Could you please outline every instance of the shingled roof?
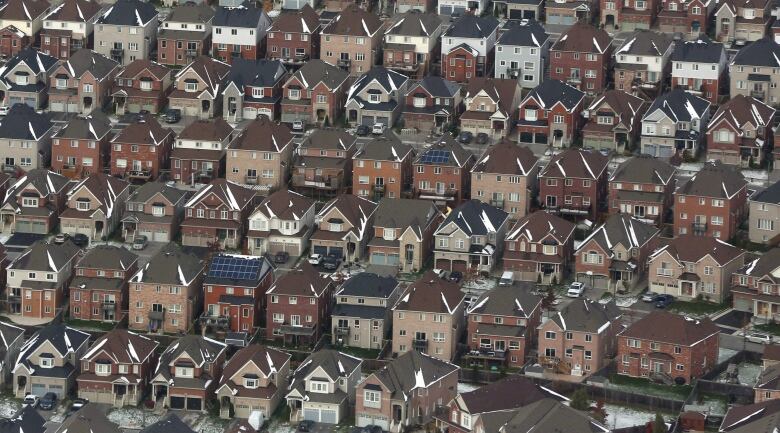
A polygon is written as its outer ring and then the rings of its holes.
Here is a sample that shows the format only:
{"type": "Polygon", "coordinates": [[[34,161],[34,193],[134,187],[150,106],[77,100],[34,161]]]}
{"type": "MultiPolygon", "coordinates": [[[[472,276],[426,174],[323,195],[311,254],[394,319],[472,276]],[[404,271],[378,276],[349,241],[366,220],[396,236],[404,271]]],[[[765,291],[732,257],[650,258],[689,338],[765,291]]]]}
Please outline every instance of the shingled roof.
{"type": "Polygon", "coordinates": [[[570,237],[576,228],[575,224],[554,214],[540,210],[527,215],[516,222],[508,232],[506,240],[510,241],[518,239],[521,235],[525,236],[530,242],[537,242],[547,236],[552,235],[561,245],[570,237]]]}
{"type": "Polygon", "coordinates": [[[701,36],[695,40],[682,42],[677,44],[670,58],[672,61],[698,63],[719,63],[721,59],[726,53],[723,44],[711,41],[707,36],[701,36]]]}
{"type": "Polygon", "coordinates": [[[195,140],[213,142],[220,142],[229,137],[234,131],[233,127],[221,117],[213,119],[198,119],[186,126],[177,137],[177,139],[184,140],[195,140]]]}
{"type": "Polygon", "coordinates": [[[255,120],[251,121],[243,130],[239,136],[231,143],[230,149],[269,152],[282,152],[286,147],[292,143],[293,134],[286,125],[280,123],[278,124],[271,121],[265,116],[258,116],[255,120]]]}
{"type": "Polygon", "coordinates": [[[173,130],[162,126],[154,116],[146,116],[136,122],[128,125],[119,132],[112,140],[113,143],[148,145],[157,147],[166,142],[169,136],[174,136],[173,130]]]}
{"type": "MultiPolygon", "coordinates": [[[[118,425],[112,422],[107,418],[105,409],[94,403],[89,403],[70,416],[66,417],[57,431],[61,432],[76,433],[123,433],[118,425]]],[[[26,429],[24,433],[30,433],[26,429]]],[[[37,433],[33,429],[32,433],[37,433]]]]}
{"type": "Polygon", "coordinates": [[[209,93],[212,97],[216,97],[220,92],[221,85],[223,80],[230,71],[231,66],[228,64],[207,56],[199,56],[188,65],[181,70],[176,76],[177,81],[190,70],[197,74],[203,81],[207,87],[205,91],[209,93]]]}
{"type": "Polygon", "coordinates": [[[780,400],[774,399],[753,404],[741,406],[731,406],[724,417],[719,429],[720,432],[737,433],[769,433],[775,430],[780,430],[780,400]]]}
{"type": "Polygon", "coordinates": [[[389,389],[391,398],[399,400],[408,398],[415,389],[426,388],[439,382],[442,378],[459,370],[458,366],[419,352],[412,350],[402,354],[372,375],[389,389]]]}
{"type": "Polygon", "coordinates": [[[714,334],[718,334],[721,330],[708,318],[700,319],[694,319],[662,311],[653,311],[638,320],[618,334],[623,337],[654,341],[686,346],[692,346],[714,334]]]}
{"type": "MultiPolygon", "coordinates": [[[[39,18],[40,16],[48,11],[50,4],[47,0],[8,0],[4,5],[0,6],[0,20],[7,22],[13,21],[30,22],[39,18]]],[[[25,33],[29,36],[36,36],[34,35],[25,33]]]]}
{"type": "MultiPolygon", "coordinates": [[[[780,248],[775,247],[752,260],[740,269],[734,273],[737,275],[742,275],[751,276],[757,279],[767,279],[774,282],[780,281],[780,271],[777,270],[780,268],[780,248]]],[[[780,346],[766,346],[766,348],[773,347],[780,349],[780,346]]],[[[777,360],[780,360],[780,356],[778,356],[777,360]]],[[[780,350],[777,354],[780,355],[780,350]]]]}
{"type": "Polygon", "coordinates": [[[171,73],[171,69],[156,62],[146,59],[136,59],[124,67],[117,75],[117,77],[132,78],[136,76],[143,71],[147,70],[155,77],[160,80],[162,80],[171,73]]]}
{"type": "Polygon", "coordinates": [[[542,47],[549,37],[541,23],[534,20],[509,20],[504,26],[504,31],[498,39],[497,45],[513,46],[542,47]]]}
{"type": "Polygon", "coordinates": [[[204,262],[194,255],[184,252],[176,243],[169,243],[153,256],[150,261],[131,278],[131,282],[138,283],[165,284],[188,286],[196,279],[203,270],[205,266],[204,262]]]}
{"type": "Polygon", "coordinates": [[[349,77],[349,73],[343,69],[319,59],[308,60],[300,69],[295,72],[291,78],[295,78],[299,82],[306,88],[310,90],[315,88],[319,83],[323,83],[327,88],[332,90],[336,89],[344,83],[349,77]]]}
{"type": "MultiPolygon", "coordinates": [[[[30,47],[26,47],[10,58],[3,68],[0,73],[5,84],[8,89],[18,90],[25,89],[25,86],[16,84],[15,77],[8,76],[11,72],[18,64],[22,63],[26,64],[33,74],[43,74],[54,69],[60,60],[55,57],[48,55],[30,47]]],[[[41,85],[46,86],[48,83],[43,82],[41,85]]]]}
{"type": "MultiPolygon", "coordinates": [[[[674,42],[674,40],[671,34],[644,29],[636,30],[630,37],[626,38],[624,42],[615,52],[616,56],[622,55],[647,56],[662,56],[674,42]]],[[[629,59],[626,63],[632,63],[629,59]]]]}
{"type": "Polygon", "coordinates": [[[474,159],[474,155],[466,149],[449,134],[444,134],[437,142],[422,150],[413,163],[419,165],[427,165],[446,166],[463,168],[469,165],[469,160],[474,159]],[[432,153],[440,154],[443,150],[447,155],[446,159],[440,158],[436,158],[439,162],[430,162],[432,153]]]}
{"type": "Polygon", "coordinates": [[[625,249],[636,248],[640,248],[659,234],[659,229],[652,225],[644,223],[637,219],[629,215],[623,214],[614,214],[607,219],[607,221],[597,228],[581,243],[577,253],[588,249],[590,240],[596,242],[602,249],[605,253],[610,254],[613,248],[620,243],[625,249]]]}
{"type": "Polygon", "coordinates": [[[585,412],[577,411],[555,399],[545,398],[513,411],[513,415],[500,430],[504,433],[523,433],[532,431],[541,432],[566,432],[589,433],[602,433],[611,431],[590,417],[585,412]]]}
{"type": "Polygon", "coordinates": [[[413,199],[401,199],[385,198],[380,201],[375,213],[374,224],[375,227],[400,229],[402,232],[409,228],[413,230],[418,239],[422,240],[422,234],[431,221],[435,219],[440,213],[434,203],[429,200],[413,199]]]}
{"type": "Polygon", "coordinates": [[[497,233],[500,227],[508,220],[509,214],[503,210],[495,207],[476,199],[472,199],[464,202],[459,206],[451,211],[440,225],[435,234],[438,235],[449,231],[448,226],[453,223],[465,234],[468,236],[480,235],[485,236],[491,233],[497,233]]]}
{"type": "Polygon", "coordinates": [[[84,22],[94,22],[94,18],[100,11],[102,7],[97,1],[89,0],[65,0],[56,7],[43,19],[47,21],[84,22]]]}
{"type": "Polygon", "coordinates": [[[535,383],[530,379],[517,375],[511,375],[468,392],[460,393],[458,397],[463,403],[465,410],[473,416],[478,414],[489,413],[493,416],[492,412],[506,411],[526,406],[542,399],[549,398],[560,401],[569,401],[565,397],[535,383]]]}
{"type": "Polygon", "coordinates": [[[382,66],[375,66],[358,78],[352,85],[349,90],[347,97],[347,104],[354,99],[362,107],[366,102],[359,95],[362,90],[371,83],[375,82],[381,86],[387,94],[391,94],[404,85],[408,81],[408,77],[398,72],[386,68],[382,66]]]}
{"type": "Polygon", "coordinates": [[[539,175],[541,177],[572,178],[597,180],[608,166],[609,158],[598,152],[594,151],[577,148],[569,148],[558,154],[553,156],[549,163],[542,169],[539,175]]]}
{"type": "MultiPolygon", "coordinates": [[[[123,179],[101,173],[93,173],[82,180],[68,192],[68,197],[72,196],[84,188],[97,200],[98,206],[94,208],[90,207],[89,211],[82,211],[77,208],[69,208],[60,216],[63,218],[90,218],[98,210],[102,211],[106,219],[110,219],[113,215],[115,211],[122,213],[124,209],[116,209],[116,201],[118,196],[129,187],[130,183],[123,179]]],[[[120,202],[120,207],[124,204],[120,202]]]]}
{"type": "Polygon", "coordinates": [[[393,308],[393,310],[418,311],[423,312],[449,314],[455,314],[459,306],[461,306],[465,298],[465,294],[460,289],[459,284],[443,279],[433,271],[427,271],[424,275],[409,285],[407,289],[393,308]]]}
{"type": "Polygon", "coordinates": [[[309,209],[314,205],[315,201],[294,191],[286,190],[278,190],[266,197],[254,210],[252,214],[260,213],[269,219],[277,218],[283,220],[297,221],[301,219],[309,209]]]}
{"type": "Polygon", "coordinates": [[[123,329],[114,329],[96,340],[89,350],[82,356],[82,360],[94,361],[96,359],[105,359],[110,360],[115,363],[130,364],[139,364],[145,362],[155,351],[159,343],[145,336],[123,329]],[[105,352],[105,357],[101,354],[105,352]]]}
{"type": "Polygon", "coordinates": [[[382,28],[383,24],[378,15],[369,12],[362,9],[356,4],[351,4],[343,10],[322,30],[322,34],[371,37],[382,28]]]}
{"type": "Polygon", "coordinates": [[[265,21],[270,24],[270,19],[263,8],[257,7],[253,2],[244,2],[241,6],[235,7],[227,7],[221,6],[217,8],[213,21],[213,26],[247,28],[257,28],[261,21],[265,21]]]}
{"type": "Polygon", "coordinates": [[[51,194],[58,194],[71,187],[70,183],[70,179],[57,173],[44,169],[32,169],[15,181],[7,190],[1,206],[9,206],[15,210],[20,208],[17,202],[17,194],[25,189],[30,185],[38,191],[42,197],[51,194]]]}
{"type": "Polygon", "coordinates": [[[274,87],[286,76],[287,72],[280,60],[256,59],[247,59],[239,58],[234,60],[229,72],[225,78],[225,86],[235,85],[241,94],[245,94],[245,86],[252,87],[274,87]]]}
{"type": "Polygon", "coordinates": [[[39,330],[21,347],[15,363],[14,372],[18,367],[23,367],[34,374],[39,364],[32,364],[28,359],[29,355],[35,352],[37,348],[47,342],[51,344],[57,353],[66,359],[65,367],[59,367],[73,372],[74,366],[66,361],[72,352],[73,354],[86,343],[90,337],[88,333],[68,327],[63,324],[58,324],[50,323],[39,330]]]}
{"type": "MultiPolygon", "coordinates": [[[[199,368],[203,368],[205,363],[213,363],[217,361],[221,353],[226,350],[226,344],[209,338],[198,335],[186,335],[171,343],[162,354],[153,373],[153,376],[161,375],[164,379],[167,382],[176,380],[171,373],[171,368],[179,357],[184,356],[193,362],[195,367],[199,368]]],[[[201,377],[207,380],[217,378],[203,377],[208,375],[202,371],[201,377]]]]}
{"type": "Polygon", "coordinates": [[[267,290],[266,294],[271,295],[278,295],[279,294],[286,295],[314,297],[320,297],[330,285],[331,281],[329,277],[321,275],[318,270],[306,261],[303,261],[299,267],[281,275],[276,281],[271,288],[267,290]]]}
{"type": "Polygon", "coordinates": [[[138,256],[133,252],[122,246],[116,246],[108,244],[101,244],[93,247],[88,250],[76,266],[77,268],[92,269],[117,270],[126,270],[131,268],[133,264],[138,261],[138,256]]]}
{"type": "Polygon", "coordinates": [[[292,374],[292,378],[288,389],[295,389],[304,396],[306,401],[307,390],[305,388],[305,379],[316,370],[321,370],[328,378],[337,383],[339,378],[348,378],[356,369],[360,369],[362,363],[362,359],[331,349],[321,349],[310,354],[298,367],[292,374]]]}
{"type": "Polygon", "coordinates": [[[218,178],[213,180],[205,186],[186,203],[184,207],[190,207],[198,204],[201,200],[209,195],[214,195],[232,211],[238,211],[244,209],[246,206],[251,204],[257,192],[255,191],[225,179],[218,178]]]}
{"type": "Polygon", "coordinates": [[[353,157],[356,160],[371,160],[401,162],[410,154],[414,155],[414,149],[410,144],[405,144],[394,134],[385,134],[372,139],[366,143],[357,151],[353,157]]]}
{"type": "Polygon", "coordinates": [[[88,116],[78,116],[74,117],[61,129],[52,137],[54,138],[97,140],[101,140],[111,131],[112,127],[110,119],[100,110],[96,110],[88,116]]]}
{"type": "Polygon", "coordinates": [[[350,194],[341,194],[325,204],[318,214],[318,218],[323,218],[333,209],[337,209],[340,214],[346,219],[352,227],[351,231],[354,233],[357,238],[362,240],[365,233],[368,221],[376,209],[378,204],[367,199],[350,194]]]}
{"type": "Polygon", "coordinates": [[[54,125],[48,116],[42,113],[38,113],[31,107],[25,104],[18,103],[13,105],[7,114],[0,123],[0,138],[7,139],[26,140],[39,141],[54,125]]]}
{"type": "Polygon", "coordinates": [[[670,164],[660,159],[647,155],[641,155],[629,158],[620,164],[610,178],[609,182],[626,182],[633,183],[652,184],[665,186],[674,180],[676,168],[670,164]]]}
{"type": "Polygon", "coordinates": [[[465,14],[454,21],[445,32],[444,37],[456,38],[479,39],[485,39],[495,32],[499,25],[499,21],[491,15],[482,17],[469,14],[465,14]]]}
{"type": "Polygon", "coordinates": [[[780,45],[771,38],[765,37],[749,44],[741,48],[733,60],[731,64],[741,66],[761,66],[773,68],[780,68],[780,45]]]}
{"type": "Polygon", "coordinates": [[[621,317],[622,313],[613,301],[604,304],[587,299],[575,300],[568,304],[556,314],[554,314],[549,318],[556,323],[562,330],[569,331],[592,333],[598,334],[607,328],[609,324],[615,321],[621,317]]]}
{"type": "Polygon", "coordinates": [[[559,80],[548,79],[537,86],[528,93],[521,103],[521,105],[525,105],[528,100],[533,99],[543,109],[549,110],[557,104],[561,104],[568,112],[572,112],[578,106],[585,96],[585,93],[559,80]]]}
{"type": "Polygon", "coordinates": [[[291,355],[274,348],[257,344],[251,344],[235,353],[226,364],[218,387],[227,386],[232,389],[235,387],[243,387],[243,380],[236,382],[232,380],[233,376],[237,374],[244,366],[251,362],[266,376],[276,373],[286,364],[290,361],[291,355]]]}
{"type": "Polygon", "coordinates": [[[276,31],[288,33],[301,33],[310,34],[317,33],[320,26],[320,21],[319,16],[313,8],[307,2],[303,7],[297,10],[283,10],[281,14],[274,20],[267,32],[272,32],[276,31]]]}
{"type": "Polygon", "coordinates": [[[649,260],[653,260],[662,252],[666,251],[680,263],[684,262],[695,263],[708,255],[714,259],[718,264],[722,266],[743,255],[745,251],[737,247],[715,238],[691,235],[680,235],[672,239],[663,239],[662,244],[650,255],[649,260]]]}
{"type": "MultiPolygon", "coordinates": [[[[345,281],[339,289],[336,295],[347,296],[355,296],[387,299],[395,291],[399,284],[395,278],[386,276],[382,276],[369,272],[362,272],[345,281]]],[[[385,307],[379,307],[384,311],[385,307]]]]}
{"type": "Polygon", "coordinates": [[[754,98],[740,94],[734,96],[719,106],[717,111],[710,121],[708,127],[708,133],[711,133],[721,122],[725,122],[735,130],[741,138],[744,134],[745,127],[749,125],[754,129],[761,127],[771,127],[776,110],[770,106],[754,98]]]}
{"type": "Polygon", "coordinates": [[[662,95],[655,99],[643,118],[644,121],[657,110],[661,110],[670,119],[675,122],[681,121],[685,122],[689,122],[694,119],[701,119],[709,109],[710,105],[709,101],[692,94],[680,88],[676,88],[670,92],[662,95]]]}
{"type": "Polygon", "coordinates": [[[385,35],[394,35],[418,37],[430,37],[432,32],[442,26],[442,19],[438,14],[432,13],[424,13],[416,9],[412,9],[404,13],[400,14],[394,16],[388,30],[385,31],[385,35]]]}
{"type": "Polygon", "coordinates": [[[51,244],[44,241],[38,241],[26,249],[8,265],[8,270],[17,270],[49,272],[58,272],[74,259],[81,252],[80,248],[70,241],[67,241],[61,244],[51,244]]]}
{"type": "Polygon", "coordinates": [[[603,54],[607,51],[613,40],[606,31],[595,27],[582,21],[580,21],[569,28],[550,49],[551,51],[574,52],[584,53],[603,54]]]}
{"type": "Polygon", "coordinates": [[[530,287],[522,285],[512,285],[510,286],[497,286],[487,291],[471,304],[468,310],[468,314],[483,314],[510,317],[519,317],[530,318],[533,313],[537,308],[541,307],[542,297],[531,294],[530,287]]]}
{"type": "Polygon", "coordinates": [[[97,21],[98,24],[103,24],[118,25],[136,27],[145,27],[151,20],[156,19],[158,13],[153,4],[139,0],[118,0],[105,11],[97,21]]]}
{"type": "Polygon", "coordinates": [[[677,189],[677,194],[703,197],[729,199],[733,198],[737,193],[747,186],[747,182],[741,172],[733,166],[723,164],[718,161],[714,162],[707,162],[698,173],[677,189]]]}
{"type": "Polygon", "coordinates": [[[473,167],[472,173],[494,173],[508,175],[518,175],[525,176],[529,175],[536,165],[539,160],[528,147],[521,146],[503,137],[499,142],[489,147],[473,167]]]}

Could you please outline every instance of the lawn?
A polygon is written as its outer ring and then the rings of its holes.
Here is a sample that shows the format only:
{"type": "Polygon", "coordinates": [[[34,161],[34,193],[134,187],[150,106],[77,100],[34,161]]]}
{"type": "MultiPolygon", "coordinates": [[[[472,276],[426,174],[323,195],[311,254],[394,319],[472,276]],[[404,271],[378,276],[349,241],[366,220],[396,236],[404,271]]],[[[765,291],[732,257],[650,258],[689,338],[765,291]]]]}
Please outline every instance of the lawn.
{"type": "Polygon", "coordinates": [[[87,329],[103,331],[109,331],[113,329],[116,325],[115,323],[111,323],[98,321],[92,321],[77,319],[68,319],[64,322],[69,326],[75,328],[87,329]]]}
{"type": "Polygon", "coordinates": [[[366,359],[376,359],[379,357],[380,351],[379,349],[368,349],[353,347],[344,346],[340,347],[333,347],[342,352],[359,358],[366,359]]]}
{"type": "Polygon", "coordinates": [[[684,401],[688,396],[693,388],[689,385],[666,385],[652,382],[647,379],[630,377],[621,375],[614,374],[609,377],[609,387],[620,389],[625,391],[650,395],[658,397],[684,401]]]}
{"type": "Polygon", "coordinates": [[[754,328],[763,332],[769,333],[775,335],[780,336],[780,324],[776,323],[766,323],[768,324],[755,325],[754,328]]]}
{"type": "Polygon", "coordinates": [[[689,314],[699,316],[709,315],[729,308],[723,304],[712,303],[701,300],[685,301],[676,300],[668,307],[669,311],[677,313],[689,314]]]}

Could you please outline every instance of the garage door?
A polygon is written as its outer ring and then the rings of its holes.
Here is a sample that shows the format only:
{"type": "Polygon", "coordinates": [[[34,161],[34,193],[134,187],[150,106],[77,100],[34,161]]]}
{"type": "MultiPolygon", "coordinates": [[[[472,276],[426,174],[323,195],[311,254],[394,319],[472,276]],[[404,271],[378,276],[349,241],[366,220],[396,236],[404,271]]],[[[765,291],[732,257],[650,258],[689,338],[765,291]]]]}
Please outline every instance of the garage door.
{"type": "Polygon", "coordinates": [[[197,116],[198,114],[198,108],[196,107],[184,107],[183,111],[185,116],[197,116]]]}
{"type": "Polygon", "coordinates": [[[304,419],[312,421],[319,422],[319,413],[320,413],[319,409],[310,409],[306,408],[308,409],[304,409],[304,419]]]}
{"type": "Polygon", "coordinates": [[[312,247],[312,250],[315,255],[316,254],[327,255],[327,247],[318,245],[316,245],[312,247]]]}
{"type": "Polygon", "coordinates": [[[171,396],[170,399],[170,408],[175,409],[184,409],[185,405],[185,397],[171,396]]]}
{"type": "Polygon", "coordinates": [[[320,412],[320,423],[336,424],[337,422],[336,412],[337,411],[333,410],[322,409],[320,412]]]}
{"type": "Polygon", "coordinates": [[[451,15],[452,13],[452,6],[441,5],[439,8],[439,14],[444,15],[451,15]]]}
{"type": "Polygon", "coordinates": [[[154,235],[153,232],[149,231],[139,231],[138,234],[141,235],[148,237],[146,238],[149,239],[153,239],[154,235]]]}
{"type": "Polygon", "coordinates": [[[387,419],[380,419],[364,414],[360,414],[357,418],[357,423],[356,423],[358,427],[364,427],[370,425],[377,425],[381,427],[385,431],[389,430],[389,425],[387,419]]]}
{"type": "Polygon", "coordinates": [[[373,253],[371,254],[371,258],[370,260],[371,264],[383,265],[386,264],[386,255],[383,253],[373,253]]]}
{"type": "Polygon", "coordinates": [[[672,157],[674,153],[672,146],[659,146],[658,149],[658,156],[661,157],[672,157]]]}
{"type": "Polygon", "coordinates": [[[273,117],[272,114],[273,114],[271,110],[267,108],[260,108],[257,110],[257,114],[258,116],[263,115],[270,119],[274,118],[273,117]]]}
{"type": "Polygon", "coordinates": [[[398,265],[399,261],[399,255],[397,254],[389,254],[387,257],[387,265],[398,265]]]}
{"type": "Polygon", "coordinates": [[[8,106],[11,107],[16,104],[19,103],[23,103],[23,101],[21,97],[10,97],[9,99],[8,106]]]}
{"type": "Polygon", "coordinates": [[[244,119],[255,119],[257,116],[257,111],[255,108],[249,107],[245,107],[244,109],[243,107],[242,115],[244,119]]]}
{"type": "Polygon", "coordinates": [[[152,113],[155,113],[157,109],[155,105],[153,104],[145,104],[147,105],[142,105],[142,108],[152,113]]]}
{"type": "Polygon", "coordinates": [[[61,112],[65,111],[64,110],[64,104],[61,102],[52,102],[50,105],[50,111],[61,112]]]}
{"type": "Polygon", "coordinates": [[[593,286],[594,288],[599,289],[607,289],[608,287],[608,279],[604,276],[593,276],[592,278],[593,286]]]}
{"type": "Polygon", "coordinates": [[[445,259],[438,259],[436,262],[436,267],[437,269],[448,270],[450,269],[450,261],[445,259]]]}
{"type": "Polygon", "coordinates": [[[158,231],[153,233],[155,234],[151,237],[147,236],[148,239],[151,239],[156,242],[166,242],[169,240],[168,235],[168,233],[164,231],[158,231]]]}
{"type": "Polygon", "coordinates": [[[376,117],[375,118],[375,123],[381,123],[386,126],[389,125],[389,118],[387,117],[382,117],[378,116],[376,117]]]}
{"type": "Polygon", "coordinates": [[[191,398],[187,398],[186,405],[187,410],[200,411],[202,408],[202,399],[200,398],[195,398],[189,397],[191,398]]]}
{"type": "Polygon", "coordinates": [[[31,393],[37,396],[41,397],[47,392],[46,385],[40,384],[32,384],[31,389],[31,393]]]}
{"type": "Polygon", "coordinates": [[[78,105],[75,103],[68,103],[67,106],[67,112],[72,113],[78,113],[78,105]]]}
{"type": "Polygon", "coordinates": [[[341,247],[330,247],[329,252],[328,254],[336,257],[339,258],[339,259],[343,257],[343,248],[341,247]]]}
{"type": "Polygon", "coordinates": [[[516,19],[518,20],[523,18],[523,12],[522,10],[514,9],[509,11],[509,18],[512,19],[516,19]]]}
{"type": "Polygon", "coordinates": [[[465,273],[467,269],[467,265],[466,261],[455,260],[452,264],[452,271],[459,271],[465,273]]]}
{"type": "Polygon", "coordinates": [[[368,126],[372,126],[374,123],[374,117],[372,116],[362,116],[361,123],[364,125],[368,126]]]}
{"type": "Polygon", "coordinates": [[[58,398],[59,399],[63,397],[64,395],[64,389],[63,385],[49,385],[48,390],[48,392],[52,392],[56,394],[58,398]]]}
{"type": "Polygon", "coordinates": [[[128,112],[133,113],[139,113],[141,109],[141,105],[136,103],[137,104],[128,104],[127,109],[128,112]]]}

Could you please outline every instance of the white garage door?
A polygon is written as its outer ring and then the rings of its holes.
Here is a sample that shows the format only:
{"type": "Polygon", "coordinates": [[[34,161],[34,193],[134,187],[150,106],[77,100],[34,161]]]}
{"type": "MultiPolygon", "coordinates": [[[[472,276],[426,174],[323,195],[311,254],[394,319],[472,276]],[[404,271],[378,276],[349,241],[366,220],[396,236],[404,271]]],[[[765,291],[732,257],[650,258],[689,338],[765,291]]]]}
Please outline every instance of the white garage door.
{"type": "Polygon", "coordinates": [[[242,117],[245,119],[255,119],[257,116],[257,111],[255,108],[251,107],[244,107],[242,113],[242,117]]]}
{"type": "Polygon", "coordinates": [[[319,420],[319,416],[320,412],[319,409],[304,409],[304,419],[307,420],[318,422],[319,420]]]}
{"type": "Polygon", "coordinates": [[[46,385],[40,384],[32,384],[31,391],[31,393],[37,396],[41,397],[47,392],[46,385]]]}
{"type": "Polygon", "coordinates": [[[200,113],[198,113],[198,108],[196,107],[185,107],[183,111],[184,115],[189,116],[196,116],[200,113]]]}
{"type": "Polygon", "coordinates": [[[141,235],[146,236],[147,238],[147,240],[153,239],[153,232],[149,231],[139,231],[138,234],[141,235]]]}
{"type": "Polygon", "coordinates": [[[270,109],[264,108],[259,108],[257,111],[257,115],[263,115],[269,118],[270,119],[272,119],[272,112],[270,109]]]}
{"type": "Polygon", "coordinates": [[[357,418],[357,423],[356,423],[358,427],[364,427],[370,425],[376,425],[380,426],[384,430],[389,430],[389,425],[387,419],[378,419],[368,415],[364,414],[359,414],[357,418]]]}
{"type": "Polygon", "coordinates": [[[335,424],[337,423],[337,418],[335,410],[322,409],[312,408],[304,408],[304,419],[322,423],[335,424]]]}
{"type": "Polygon", "coordinates": [[[166,242],[169,240],[168,237],[168,233],[164,231],[159,231],[154,233],[153,237],[149,237],[154,241],[157,242],[166,242]]]}
{"type": "Polygon", "coordinates": [[[67,112],[72,113],[76,113],[80,110],[78,110],[78,105],[75,103],[68,103],[67,108],[67,112]]]}
{"type": "Polygon", "coordinates": [[[61,112],[65,111],[64,110],[64,104],[60,102],[54,102],[50,104],[50,111],[61,112]]]}

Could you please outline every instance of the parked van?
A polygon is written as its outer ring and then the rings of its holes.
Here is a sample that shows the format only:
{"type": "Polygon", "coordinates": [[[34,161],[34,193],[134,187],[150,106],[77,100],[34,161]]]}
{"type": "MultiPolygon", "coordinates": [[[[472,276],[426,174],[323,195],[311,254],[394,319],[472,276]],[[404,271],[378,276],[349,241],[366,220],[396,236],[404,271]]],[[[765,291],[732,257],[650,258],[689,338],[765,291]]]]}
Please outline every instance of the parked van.
{"type": "Polygon", "coordinates": [[[508,286],[512,285],[514,281],[513,276],[513,272],[511,271],[504,271],[499,281],[499,286],[508,286]]]}

